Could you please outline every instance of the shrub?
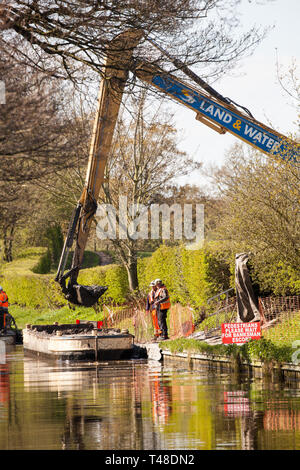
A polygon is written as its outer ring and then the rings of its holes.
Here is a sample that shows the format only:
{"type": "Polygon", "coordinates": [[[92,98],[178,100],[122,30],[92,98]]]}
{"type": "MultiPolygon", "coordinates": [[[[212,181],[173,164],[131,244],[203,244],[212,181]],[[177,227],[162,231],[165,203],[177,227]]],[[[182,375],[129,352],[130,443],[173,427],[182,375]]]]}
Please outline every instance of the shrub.
{"type": "Polygon", "coordinates": [[[104,300],[109,299],[118,304],[124,303],[129,292],[128,278],[126,270],[123,266],[114,265],[109,267],[106,271],[105,278],[105,285],[109,286],[107,291],[103,297],[104,300]]]}
{"type": "Polygon", "coordinates": [[[210,245],[206,245],[204,248],[196,250],[187,250],[183,245],[172,247],[162,245],[149,257],[138,261],[138,275],[140,288],[144,290],[148,290],[150,281],[156,278],[161,278],[166,285],[169,291],[172,303],[179,302],[183,305],[190,304],[197,308],[201,307],[206,303],[207,299],[221,291],[229,288],[230,284],[230,271],[229,266],[222,253],[217,251],[210,245]]]}
{"type": "Polygon", "coordinates": [[[8,296],[10,303],[15,303],[21,306],[26,306],[34,308],[46,308],[54,305],[52,298],[49,278],[36,275],[16,275],[12,276],[6,276],[2,282],[8,296]]]}
{"type": "Polygon", "coordinates": [[[37,274],[47,274],[50,272],[51,268],[51,255],[49,249],[47,249],[46,253],[43,254],[38,262],[32,269],[33,272],[37,274]]]}
{"type": "Polygon", "coordinates": [[[61,228],[59,224],[56,224],[47,228],[45,233],[45,237],[47,244],[47,251],[41,257],[38,263],[32,269],[34,273],[41,274],[46,274],[51,272],[51,268],[56,268],[59,262],[64,242],[63,236],[61,228]]]}
{"type": "MultiPolygon", "coordinates": [[[[23,274],[14,273],[12,274],[6,274],[2,277],[1,282],[5,289],[9,298],[9,302],[23,306],[34,308],[57,308],[68,304],[62,293],[59,284],[55,281],[51,275],[23,274]]],[[[105,266],[81,270],[77,281],[84,285],[107,285],[109,288],[103,297],[104,302],[124,303],[129,290],[128,287],[127,275],[125,269],[120,266],[114,265],[105,266]]]]}

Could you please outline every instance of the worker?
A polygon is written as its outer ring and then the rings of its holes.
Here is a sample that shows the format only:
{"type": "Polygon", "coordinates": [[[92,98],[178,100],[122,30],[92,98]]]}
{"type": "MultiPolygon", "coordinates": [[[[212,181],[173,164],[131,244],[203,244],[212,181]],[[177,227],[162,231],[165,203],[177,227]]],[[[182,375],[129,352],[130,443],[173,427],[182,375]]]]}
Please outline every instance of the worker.
{"type": "Polygon", "coordinates": [[[155,293],[155,297],[154,306],[156,309],[158,321],[159,326],[161,330],[161,336],[158,338],[164,340],[168,339],[167,317],[167,312],[171,305],[168,291],[161,279],[156,279],[155,282],[157,289],[155,293]]]}
{"type": "Polygon", "coordinates": [[[5,291],[3,289],[1,285],[0,288],[0,330],[5,328],[5,318],[8,313],[8,297],[5,291]]]}
{"type": "Polygon", "coordinates": [[[150,283],[151,290],[148,295],[147,297],[146,304],[146,313],[151,313],[152,317],[152,321],[154,330],[154,342],[161,335],[161,331],[159,327],[156,309],[155,309],[154,305],[155,295],[157,288],[155,284],[155,280],[150,283]]]}

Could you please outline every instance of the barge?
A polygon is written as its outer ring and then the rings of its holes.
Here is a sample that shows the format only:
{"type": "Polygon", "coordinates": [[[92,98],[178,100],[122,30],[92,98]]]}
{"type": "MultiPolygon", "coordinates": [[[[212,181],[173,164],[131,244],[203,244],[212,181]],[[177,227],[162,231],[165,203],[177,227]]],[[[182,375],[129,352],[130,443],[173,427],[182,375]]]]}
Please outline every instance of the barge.
{"type": "Polygon", "coordinates": [[[134,336],[127,331],[114,328],[97,328],[97,322],[92,321],[78,324],[60,324],[56,323],[52,325],[26,325],[26,329],[23,330],[23,342],[24,352],[28,352],[43,356],[64,360],[94,360],[98,361],[105,360],[117,360],[130,358],[134,344],[134,336]]]}

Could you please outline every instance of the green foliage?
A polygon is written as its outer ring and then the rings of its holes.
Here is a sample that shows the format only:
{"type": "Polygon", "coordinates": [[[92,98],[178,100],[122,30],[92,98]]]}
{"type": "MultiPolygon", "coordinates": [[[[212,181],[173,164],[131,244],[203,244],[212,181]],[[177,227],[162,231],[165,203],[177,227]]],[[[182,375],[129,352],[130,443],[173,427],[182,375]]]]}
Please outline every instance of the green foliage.
{"type": "Polygon", "coordinates": [[[78,282],[83,285],[107,285],[105,284],[106,270],[109,268],[106,266],[97,266],[97,267],[86,269],[80,270],[78,278],[78,282]]]}
{"type": "Polygon", "coordinates": [[[45,232],[45,237],[47,245],[47,251],[41,257],[38,263],[33,267],[33,272],[39,274],[46,274],[50,272],[51,268],[55,268],[58,265],[64,242],[63,236],[61,228],[59,224],[55,224],[47,228],[45,232]]]}
{"type": "Polygon", "coordinates": [[[114,265],[107,268],[105,276],[105,285],[109,286],[107,291],[103,297],[104,301],[107,299],[111,299],[114,303],[120,304],[124,303],[129,292],[128,276],[126,270],[123,266],[114,265]]]}
{"type": "Polygon", "coordinates": [[[55,224],[47,228],[46,233],[46,238],[48,242],[48,248],[50,252],[51,256],[51,265],[56,267],[59,263],[60,257],[64,243],[64,238],[62,232],[61,227],[59,224],[55,224]]]}
{"type": "Polygon", "coordinates": [[[33,308],[47,308],[55,305],[52,299],[49,276],[40,276],[32,274],[33,275],[13,275],[15,276],[8,275],[3,278],[2,283],[9,299],[10,304],[15,303],[21,306],[27,306],[33,308]]]}
{"type": "Polygon", "coordinates": [[[253,278],[259,284],[261,295],[296,295],[300,293],[300,240],[299,236],[300,222],[299,202],[300,192],[298,168],[280,160],[271,158],[266,160],[261,153],[247,148],[240,144],[236,144],[228,154],[224,171],[217,171],[214,176],[215,184],[220,189],[219,197],[222,202],[214,231],[214,237],[227,250],[227,260],[233,260],[236,253],[247,251],[252,252],[253,278]]]}
{"type": "Polygon", "coordinates": [[[51,256],[50,251],[51,250],[47,249],[46,253],[43,254],[37,264],[33,267],[32,271],[37,274],[47,274],[50,272],[51,268],[51,256]]]}
{"type": "Polygon", "coordinates": [[[147,291],[150,283],[153,279],[160,278],[163,280],[169,291],[172,303],[179,302],[183,305],[189,304],[197,308],[199,308],[205,304],[208,298],[228,288],[230,284],[230,273],[229,266],[221,252],[217,251],[211,242],[201,249],[195,250],[189,250],[182,246],[171,246],[162,245],[153,253],[151,257],[138,260],[138,275],[140,288],[147,291]]]}
{"type": "Polygon", "coordinates": [[[254,265],[256,279],[260,286],[262,291],[271,292],[276,295],[296,295],[300,294],[300,281],[299,270],[294,269],[286,263],[273,259],[269,259],[268,262],[259,260],[254,265]]]}
{"type": "Polygon", "coordinates": [[[179,352],[191,352],[197,354],[206,353],[204,354],[221,355],[231,357],[235,357],[239,356],[244,359],[249,361],[254,360],[258,360],[262,362],[268,362],[272,361],[280,363],[287,362],[291,362],[291,357],[294,351],[290,346],[280,346],[275,344],[271,341],[264,338],[257,340],[252,340],[240,346],[234,344],[226,345],[224,344],[210,345],[203,341],[185,338],[181,338],[179,339],[165,341],[159,344],[162,349],[168,350],[174,353],[179,352]]]}
{"type": "Polygon", "coordinates": [[[109,265],[105,266],[100,266],[93,268],[81,270],[78,279],[78,283],[85,285],[91,285],[95,284],[97,285],[108,286],[108,290],[103,296],[102,298],[105,303],[111,301],[115,303],[120,304],[124,303],[129,292],[128,280],[127,273],[124,267],[117,265],[109,265]]]}
{"type": "Polygon", "coordinates": [[[255,359],[261,360],[263,362],[269,362],[273,360],[280,363],[283,362],[290,362],[293,351],[292,347],[286,346],[279,346],[275,344],[271,341],[265,338],[261,338],[261,339],[257,341],[253,340],[248,342],[247,347],[250,358],[255,359]]]}
{"type": "MultiPolygon", "coordinates": [[[[11,263],[6,263],[1,270],[1,283],[4,287],[9,297],[10,304],[15,304],[32,308],[59,308],[68,304],[62,293],[58,283],[54,281],[54,276],[49,274],[40,274],[33,273],[34,266],[36,266],[38,257],[46,250],[42,248],[37,250],[29,249],[22,253],[21,256],[11,263]]],[[[107,292],[103,297],[104,302],[124,303],[128,292],[128,283],[125,268],[115,265],[107,265],[81,270],[78,278],[78,282],[84,285],[107,285],[109,288],[107,292]]],[[[91,252],[91,256],[86,258],[88,264],[96,261],[95,254],[91,252]]]]}

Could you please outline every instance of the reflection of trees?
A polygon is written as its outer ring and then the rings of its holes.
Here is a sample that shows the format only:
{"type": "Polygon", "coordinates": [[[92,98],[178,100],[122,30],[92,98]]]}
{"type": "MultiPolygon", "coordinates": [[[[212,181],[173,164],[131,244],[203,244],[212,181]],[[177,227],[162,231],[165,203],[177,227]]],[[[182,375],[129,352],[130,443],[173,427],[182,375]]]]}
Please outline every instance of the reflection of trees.
{"type": "Polygon", "coordinates": [[[153,365],[138,361],[66,366],[53,366],[37,359],[8,363],[10,376],[4,368],[0,377],[0,389],[5,397],[9,397],[9,416],[0,422],[0,448],[26,449],[59,448],[74,450],[79,449],[133,449],[168,449],[170,445],[175,449],[214,449],[231,445],[235,448],[250,449],[298,448],[300,444],[300,414],[282,386],[241,379],[236,381],[231,377],[205,371],[189,373],[186,369],[170,368],[160,364],[153,365]],[[7,385],[10,378],[9,395],[7,385]]]}
{"type": "Polygon", "coordinates": [[[87,449],[91,448],[108,449],[144,449],[144,443],[142,408],[142,390],[145,385],[144,369],[139,368],[133,363],[124,363],[124,365],[117,366],[99,371],[94,372],[93,393],[90,388],[84,395],[80,394],[77,400],[73,397],[67,398],[67,403],[65,427],[61,440],[63,449],[87,449]]]}
{"type": "Polygon", "coordinates": [[[258,431],[262,428],[262,424],[263,412],[259,411],[253,411],[251,410],[249,415],[241,418],[241,446],[242,450],[258,450],[258,431]]]}
{"type": "Polygon", "coordinates": [[[85,448],[84,442],[83,440],[85,432],[85,428],[86,418],[84,415],[76,416],[76,412],[74,408],[72,408],[72,412],[70,414],[68,409],[68,411],[66,419],[65,428],[64,432],[61,439],[62,447],[63,450],[69,450],[73,449],[80,450],[84,450],[85,448]]]}

